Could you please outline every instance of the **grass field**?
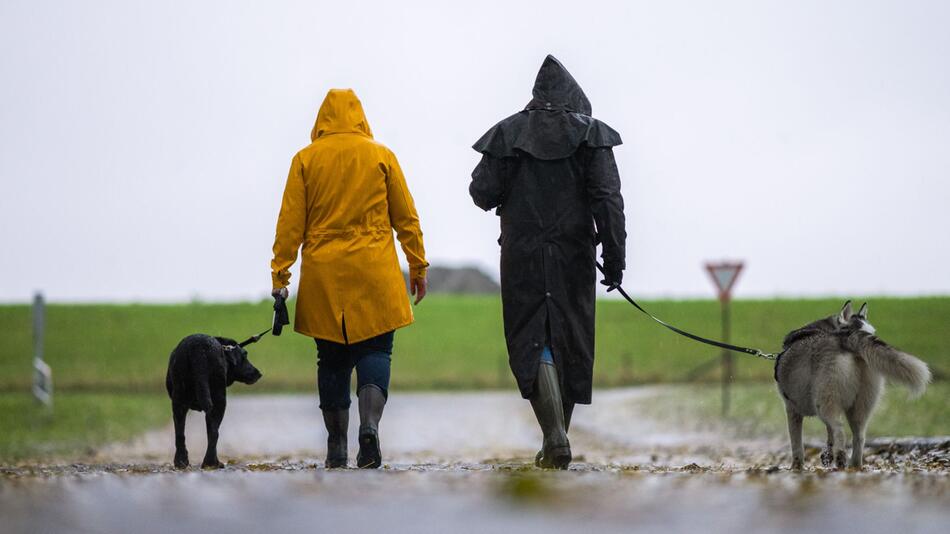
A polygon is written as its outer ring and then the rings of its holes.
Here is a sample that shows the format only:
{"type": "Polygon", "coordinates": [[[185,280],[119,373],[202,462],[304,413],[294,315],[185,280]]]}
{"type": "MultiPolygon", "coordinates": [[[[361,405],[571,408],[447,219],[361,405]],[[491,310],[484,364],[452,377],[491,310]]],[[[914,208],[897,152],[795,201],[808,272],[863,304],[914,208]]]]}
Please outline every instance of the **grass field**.
{"type": "Polygon", "coordinates": [[[8,462],[28,458],[33,459],[54,458],[61,455],[72,456],[104,443],[127,439],[141,432],[165,423],[170,418],[168,400],[159,394],[69,393],[61,393],[56,396],[54,410],[49,410],[37,404],[28,393],[0,393],[0,421],[4,430],[0,434],[0,461],[8,462]]]}
{"type": "MultiPolygon", "coordinates": [[[[56,389],[75,391],[105,390],[161,392],[168,355],[177,342],[187,334],[200,332],[242,339],[267,327],[271,317],[270,302],[229,304],[136,305],[49,305],[47,315],[46,359],[52,367],[56,389]]],[[[431,295],[415,309],[417,323],[396,333],[392,384],[397,388],[433,389],[514,387],[507,366],[499,297],[431,295]]],[[[692,342],[660,327],[622,301],[598,302],[595,381],[598,386],[685,381],[691,370],[717,357],[717,349],[692,342]]],[[[938,369],[950,369],[950,330],[944,325],[950,316],[950,298],[891,299],[871,298],[870,315],[882,338],[919,356],[938,369]]],[[[786,331],[839,310],[841,299],[740,301],[733,303],[733,342],[771,351],[777,350],[786,331]]],[[[289,331],[279,338],[268,336],[250,348],[251,359],[265,375],[254,391],[296,390],[309,392],[315,388],[315,347],[312,340],[289,331]]],[[[24,305],[0,305],[0,391],[22,390],[29,385],[31,368],[31,309],[24,305]]],[[[714,301],[656,301],[644,303],[653,313],[681,327],[709,337],[719,338],[719,304],[714,301]]],[[[737,353],[737,381],[771,381],[771,363],[737,353]]],[[[697,380],[715,381],[718,375],[714,366],[697,380]]]]}

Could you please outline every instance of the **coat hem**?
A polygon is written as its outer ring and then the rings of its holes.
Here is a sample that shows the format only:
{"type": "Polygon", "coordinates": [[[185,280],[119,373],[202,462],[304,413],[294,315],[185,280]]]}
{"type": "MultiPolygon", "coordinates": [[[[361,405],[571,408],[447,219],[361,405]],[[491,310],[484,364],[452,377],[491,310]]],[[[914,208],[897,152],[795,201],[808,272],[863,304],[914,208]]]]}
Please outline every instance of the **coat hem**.
{"type": "MultiPolygon", "coordinates": [[[[372,334],[358,337],[353,337],[349,336],[348,343],[352,344],[367,340],[385,333],[409,326],[414,322],[414,318],[410,318],[409,320],[390,327],[387,327],[372,334]]],[[[295,324],[294,330],[295,332],[309,337],[343,344],[347,342],[341,334],[337,335],[324,335],[298,328],[295,324]]]]}

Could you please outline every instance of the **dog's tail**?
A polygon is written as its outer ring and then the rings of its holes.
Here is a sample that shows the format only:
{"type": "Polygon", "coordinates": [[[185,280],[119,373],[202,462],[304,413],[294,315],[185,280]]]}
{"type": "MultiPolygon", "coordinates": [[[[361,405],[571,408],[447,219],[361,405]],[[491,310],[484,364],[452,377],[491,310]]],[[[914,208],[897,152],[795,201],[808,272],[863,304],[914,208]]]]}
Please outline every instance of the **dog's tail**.
{"type": "Polygon", "coordinates": [[[855,352],[864,357],[871,369],[876,371],[883,375],[889,380],[905,386],[909,389],[912,397],[918,397],[923,394],[927,386],[932,381],[932,374],[927,364],[918,358],[912,355],[899,350],[889,345],[875,336],[864,332],[858,332],[851,335],[848,340],[855,352]]]}
{"type": "Polygon", "coordinates": [[[211,347],[208,347],[206,351],[199,350],[191,353],[191,368],[197,402],[200,409],[206,413],[209,413],[213,405],[210,390],[210,381],[209,362],[211,347]]]}

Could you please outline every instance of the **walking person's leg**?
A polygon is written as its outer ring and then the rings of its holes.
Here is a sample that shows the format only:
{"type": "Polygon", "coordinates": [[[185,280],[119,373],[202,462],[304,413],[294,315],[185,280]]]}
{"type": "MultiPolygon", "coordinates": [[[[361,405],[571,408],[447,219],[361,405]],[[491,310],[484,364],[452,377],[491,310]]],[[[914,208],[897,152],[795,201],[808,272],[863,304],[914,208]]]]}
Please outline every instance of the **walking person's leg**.
{"type": "Polygon", "coordinates": [[[324,340],[315,339],[318,350],[317,377],[320,405],[328,434],[325,466],[329,468],[346,467],[348,457],[347,440],[350,401],[350,382],[354,363],[345,345],[324,340]]]}
{"type": "Polygon", "coordinates": [[[377,468],[382,466],[378,427],[388,396],[391,366],[391,358],[393,339],[393,332],[389,332],[353,346],[355,352],[358,390],[357,391],[360,417],[359,442],[360,447],[357,459],[357,466],[363,468],[377,468]]]}
{"type": "Polygon", "coordinates": [[[565,411],[566,406],[562,399],[560,380],[550,347],[545,346],[540,359],[534,394],[530,397],[531,404],[543,433],[543,442],[542,449],[537,454],[535,463],[538,467],[564,469],[570,464],[572,457],[567,432],[568,418],[573,409],[573,404],[570,404],[570,412],[565,411]]]}

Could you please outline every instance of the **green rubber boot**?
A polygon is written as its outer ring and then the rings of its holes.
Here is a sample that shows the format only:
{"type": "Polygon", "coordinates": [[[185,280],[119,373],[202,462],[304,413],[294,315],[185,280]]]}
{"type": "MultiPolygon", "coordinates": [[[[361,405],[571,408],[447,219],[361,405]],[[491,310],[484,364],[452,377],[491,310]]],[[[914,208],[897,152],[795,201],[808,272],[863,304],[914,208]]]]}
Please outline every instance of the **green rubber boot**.
{"type": "Polygon", "coordinates": [[[531,404],[543,433],[543,445],[536,458],[535,465],[542,468],[567,469],[572,459],[569,441],[566,430],[565,407],[562,400],[557,370],[554,364],[542,362],[539,367],[534,393],[530,400],[531,404]]]}

